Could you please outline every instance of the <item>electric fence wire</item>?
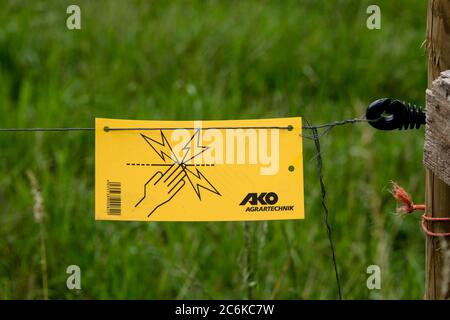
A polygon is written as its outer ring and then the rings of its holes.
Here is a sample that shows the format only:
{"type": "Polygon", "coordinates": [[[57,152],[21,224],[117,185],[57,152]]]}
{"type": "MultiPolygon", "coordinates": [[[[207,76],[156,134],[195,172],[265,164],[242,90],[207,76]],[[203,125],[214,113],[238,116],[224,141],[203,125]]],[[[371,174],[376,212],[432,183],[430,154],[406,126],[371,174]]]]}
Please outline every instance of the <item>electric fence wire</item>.
{"type": "MultiPolygon", "coordinates": [[[[314,140],[317,153],[316,158],[317,168],[317,172],[321,189],[321,204],[323,209],[324,215],[324,223],[326,227],[327,234],[329,242],[330,249],[335,276],[339,299],[342,300],[343,298],[337,262],[334,243],[332,235],[332,230],[331,225],[329,219],[329,211],[326,202],[326,190],[323,177],[323,165],[321,152],[320,139],[319,133],[317,128],[312,127],[311,129],[313,133],[314,140]]],[[[332,126],[327,128],[333,128],[332,126]]]]}
{"type": "MultiPolygon", "coordinates": [[[[179,129],[190,130],[226,129],[268,129],[293,130],[293,126],[238,126],[222,126],[220,127],[156,127],[146,128],[130,127],[116,128],[104,127],[105,131],[125,131],[164,130],[177,130],[179,129]]],[[[11,127],[9,128],[0,128],[0,132],[54,132],[77,131],[95,131],[95,127],[55,127],[53,128],[49,127],[19,128],[11,127]]],[[[310,130],[315,129],[327,129],[319,135],[319,137],[328,132],[333,128],[337,126],[341,126],[347,124],[352,124],[362,122],[369,122],[371,121],[364,118],[354,118],[340,121],[336,121],[329,123],[317,125],[303,125],[302,129],[310,130]]]]}

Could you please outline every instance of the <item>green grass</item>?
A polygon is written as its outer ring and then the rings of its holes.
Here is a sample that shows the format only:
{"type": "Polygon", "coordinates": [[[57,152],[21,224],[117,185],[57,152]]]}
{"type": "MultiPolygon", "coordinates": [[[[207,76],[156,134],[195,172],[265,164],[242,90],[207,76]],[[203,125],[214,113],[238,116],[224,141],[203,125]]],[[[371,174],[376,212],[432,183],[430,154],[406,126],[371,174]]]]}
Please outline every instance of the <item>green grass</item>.
{"type": "MultiPolygon", "coordinates": [[[[0,127],[92,127],[95,117],[142,119],[234,119],[302,116],[312,123],[321,123],[364,115],[367,104],[377,98],[387,96],[423,104],[426,84],[426,54],[421,46],[425,37],[426,2],[421,0],[377,1],[382,11],[382,30],[370,31],[366,28],[366,7],[374,1],[341,0],[331,1],[78,1],[82,11],[82,31],[68,31],[65,27],[66,7],[74,1],[12,1],[3,2],[0,15],[0,127]]],[[[304,140],[304,164],[306,220],[287,222],[231,223],[162,223],[96,222],[94,216],[94,135],[88,132],[62,133],[0,133],[0,298],[43,298],[39,242],[39,226],[33,218],[33,200],[26,170],[31,168],[41,185],[46,213],[46,244],[48,263],[49,298],[53,299],[120,298],[263,298],[310,299],[337,298],[337,293],[321,207],[313,141],[304,140]],[[82,273],[82,291],[75,292],[66,289],[66,267],[72,264],[80,265],[82,273]]],[[[406,187],[419,203],[424,200],[424,170],[422,164],[423,130],[389,133],[376,131],[366,124],[336,128],[322,140],[325,181],[344,297],[350,299],[422,299],[424,287],[424,240],[417,217],[401,218],[394,215],[395,205],[386,187],[391,179],[406,187]],[[380,265],[382,273],[382,290],[370,292],[366,287],[366,267],[373,264],[380,265]]]]}

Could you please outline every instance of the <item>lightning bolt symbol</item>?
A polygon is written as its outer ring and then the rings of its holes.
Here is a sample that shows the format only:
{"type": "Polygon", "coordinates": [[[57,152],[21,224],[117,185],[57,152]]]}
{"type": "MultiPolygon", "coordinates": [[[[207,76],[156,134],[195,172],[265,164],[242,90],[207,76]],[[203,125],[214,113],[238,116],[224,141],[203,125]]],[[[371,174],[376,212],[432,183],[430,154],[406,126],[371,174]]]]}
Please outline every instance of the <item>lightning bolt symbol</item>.
{"type": "Polygon", "coordinates": [[[219,192],[209,181],[198,169],[196,169],[196,173],[188,169],[186,165],[182,164],[183,167],[187,175],[187,177],[198,197],[201,201],[201,197],[200,188],[202,188],[218,195],[221,196],[219,192]]]}
{"type": "Polygon", "coordinates": [[[191,138],[182,149],[183,151],[184,149],[185,153],[183,157],[182,163],[187,163],[191,160],[195,158],[197,156],[209,149],[209,147],[203,146],[200,145],[200,129],[197,129],[191,138]],[[190,154],[191,147],[192,141],[194,145],[193,148],[193,156],[191,152],[190,154]],[[190,158],[186,159],[189,154],[190,158]]]}
{"type": "Polygon", "coordinates": [[[162,130],[160,130],[161,138],[161,142],[160,142],[149,137],[141,133],[141,135],[146,142],[148,143],[164,162],[166,162],[166,157],[172,160],[173,162],[178,163],[178,160],[173,152],[171,147],[167,139],[164,135],[162,130]]]}
{"type": "Polygon", "coordinates": [[[141,133],[142,137],[147,143],[158,155],[165,163],[168,158],[175,163],[181,164],[183,170],[186,174],[186,176],[197,196],[201,201],[201,195],[200,188],[221,196],[219,192],[211,183],[197,168],[193,169],[189,169],[185,163],[193,159],[197,156],[209,149],[209,147],[203,146],[200,143],[200,129],[197,129],[190,139],[182,149],[185,153],[181,162],[179,162],[162,130],[160,130],[161,139],[159,141],[149,137],[141,133]],[[194,151],[191,153],[191,149],[194,151]]]}

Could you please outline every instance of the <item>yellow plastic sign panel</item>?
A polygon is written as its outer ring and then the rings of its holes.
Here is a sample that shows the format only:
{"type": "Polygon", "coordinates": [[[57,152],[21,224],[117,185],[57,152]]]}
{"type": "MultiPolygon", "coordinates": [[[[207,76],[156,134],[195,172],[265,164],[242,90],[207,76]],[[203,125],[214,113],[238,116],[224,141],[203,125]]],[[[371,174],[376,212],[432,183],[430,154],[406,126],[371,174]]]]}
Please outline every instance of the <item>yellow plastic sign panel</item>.
{"type": "Polygon", "coordinates": [[[97,118],[95,134],[95,172],[95,216],[97,220],[176,221],[233,221],[303,219],[304,214],[301,118],[289,118],[253,120],[199,121],[146,121],[107,119],[97,118]]]}

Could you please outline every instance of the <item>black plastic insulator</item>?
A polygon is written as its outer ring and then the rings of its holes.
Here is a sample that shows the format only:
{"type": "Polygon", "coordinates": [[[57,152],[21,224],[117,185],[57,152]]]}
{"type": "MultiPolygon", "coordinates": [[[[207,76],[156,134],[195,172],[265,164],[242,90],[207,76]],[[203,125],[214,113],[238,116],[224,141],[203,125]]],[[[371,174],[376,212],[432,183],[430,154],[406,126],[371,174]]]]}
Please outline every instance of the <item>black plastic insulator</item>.
{"type": "Polygon", "coordinates": [[[366,113],[366,118],[373,127],[380,130],[392,130],[399,129],[399,130],[406,129],[418,129],[421,125],[426,123],[426,115],[420,106],[416,106],[399,100],[394,100],[387,98],[382,98],[371,103],[368,107],[366,113]]]}

